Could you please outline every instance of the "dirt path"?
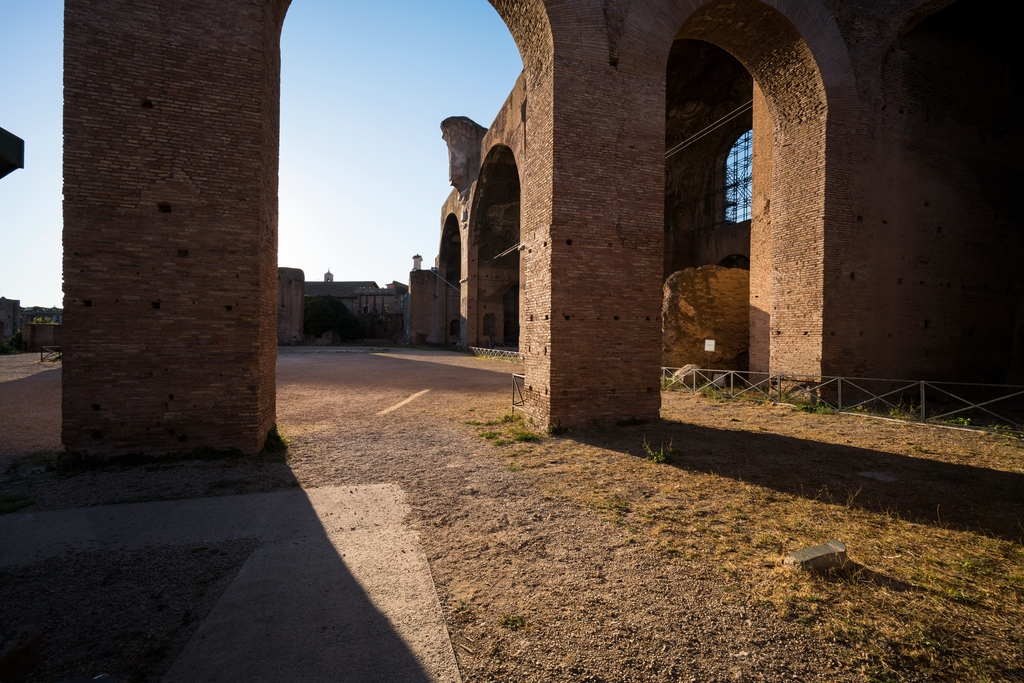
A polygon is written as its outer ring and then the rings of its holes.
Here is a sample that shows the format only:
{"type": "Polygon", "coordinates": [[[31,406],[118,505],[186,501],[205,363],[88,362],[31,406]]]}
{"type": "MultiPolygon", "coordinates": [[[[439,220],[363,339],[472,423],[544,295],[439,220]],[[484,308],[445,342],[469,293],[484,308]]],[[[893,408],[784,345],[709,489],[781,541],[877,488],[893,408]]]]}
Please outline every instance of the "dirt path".
{"type": "MultiPolygon", "coordinates": [[[[190,497],[327,485],[395,483],[402,487],[413,510],[411,523],[420,533],[445,613],[462,674],[465,681],[606,681],[859,680],[859,676],[838,666],[828,647],[811,630],[783,620],[770,607],[753,605],[718,577],[719,568],[697,558],[668,556],[636,543],[601,511],[573,504],[546,491],[500,455],[466,422],[492,419],[506,412],[513,366],[444,353],[337,354],[287,350],[278,362],[278,418],[281,431],[292,441],[288,463],[265,460],[184,463],[91,472],[61,478],[45,469],[45,458],[0,458],[4,495],[18,495],[28,511],[124,501],[190,497]]],[[[26,390],[60,402],[47,375],[29,378],[26,390]]],[[[57,427],[52,407],[34,422],[43,432],[57,427]]],[[[10,401],[12,382],[0,384],[0,406],[10,401]]]]}

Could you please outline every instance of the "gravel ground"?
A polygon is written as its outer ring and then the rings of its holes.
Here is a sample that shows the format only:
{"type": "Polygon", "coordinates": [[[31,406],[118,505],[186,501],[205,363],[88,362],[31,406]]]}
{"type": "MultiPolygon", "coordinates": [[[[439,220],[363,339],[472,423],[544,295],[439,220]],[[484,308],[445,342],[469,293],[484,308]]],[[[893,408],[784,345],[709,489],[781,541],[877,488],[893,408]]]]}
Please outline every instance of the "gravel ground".
{"type": "MultiPolygon", "coordinates": [[[[627,542],[623,534],[597,512],[559,500],[514,470],[465,422],[496,417],[507,411],[512,365],[441,352],[409,351],[376,355],[286,348],[278,361],[278,420],[291,445],[288,463],[257,459],[101,470],[63,478],[46,469],[47,457],[0,456],[0,485],[5,495],[16,495],[31,510],[67,508],[121,501],[187,497],[334,484],[397,483],[406,490],[443,605],[464,681],[611,681],[860,680],[857,673],[842,669],[812,631],[781,619],[768,608],[750,607],[699,560],[671,558],[627,542]],[[414,400],[385,414],[377,414],[417,394],[414,400]]],[[[64,629],[53,614],[71,623],[90,623],[86,615],[118,600],[117,592],[97,592],[80,601],[84,588],[70,581],[70,564],[6,575],[4,584],[58,591],[68,601],[45,614],[21,606],[4,612],[11,621],[41,620],[52,648],[63,650],[93,639],[83,627],[64,629]]],[[[59,373],[51,372],[0,384],[0,412],[10,410],[18,382],[46,408],[5,434],[21,434],[29,424],[41,434],[55,434],[59,424],[59,373]]],[[[173,582],[182,596],[171,611],[203,614],[203,607],[191,607],[187,571],[179,582],[173,573],[142,574],[137,588],[144,592],[173,582]]],[[[163,565],[173,560],[156,549],[150,554],[109,558],[92,576],[143,561],[163,565]]],[[[171,640],[158,663],[137,662],[135,680],[148,680],[180,650],[181,641],[171,640]]],[[[60,448],[53,436],[33,442],[32,450],[60,448]]],[[[4,440],[4,450],[30,449],[19,442],[4,440]]]]}

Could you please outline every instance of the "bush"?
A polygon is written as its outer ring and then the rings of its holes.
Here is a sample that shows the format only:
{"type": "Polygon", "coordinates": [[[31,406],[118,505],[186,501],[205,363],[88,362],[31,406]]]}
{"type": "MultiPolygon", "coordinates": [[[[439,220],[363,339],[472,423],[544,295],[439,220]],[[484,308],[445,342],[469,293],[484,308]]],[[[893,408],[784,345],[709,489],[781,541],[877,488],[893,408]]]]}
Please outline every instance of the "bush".
{"type": "Polygon", "coordinates": [[[21,330],[17,330],[10,338],[6,344],[0,344],[0,354],[9,354],[22,352],[22,334],[21,330]]]}
{"type": "Polygon", "coordinates": [[[305,301],[305,321],[304,330],[305,334],[319,337],[329,331],[334,331],[344,340],[358,339],[362,337],[362,328],[358,319],[340,300],[327,296],[312,297],[306,296],[305,301]]]}

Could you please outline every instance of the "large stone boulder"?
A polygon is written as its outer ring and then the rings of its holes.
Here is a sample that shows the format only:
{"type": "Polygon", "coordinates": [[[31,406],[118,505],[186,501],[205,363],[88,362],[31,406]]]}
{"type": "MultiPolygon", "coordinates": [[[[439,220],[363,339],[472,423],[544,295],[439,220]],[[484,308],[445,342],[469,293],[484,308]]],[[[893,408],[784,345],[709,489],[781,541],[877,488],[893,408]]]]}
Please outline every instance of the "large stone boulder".
{"type": "Polygon", "coordinates": [[[667,367],[682,367],[691,363],[706,368],[709,355],[704,351],[706,339],[714,339],[717,347],[710,360],[715,369],[747,370],[749,359],[749,270],[708,265],[697,268],[690,268],[671,274],[664,286],[663,311],[663,365],[667,367]]]}

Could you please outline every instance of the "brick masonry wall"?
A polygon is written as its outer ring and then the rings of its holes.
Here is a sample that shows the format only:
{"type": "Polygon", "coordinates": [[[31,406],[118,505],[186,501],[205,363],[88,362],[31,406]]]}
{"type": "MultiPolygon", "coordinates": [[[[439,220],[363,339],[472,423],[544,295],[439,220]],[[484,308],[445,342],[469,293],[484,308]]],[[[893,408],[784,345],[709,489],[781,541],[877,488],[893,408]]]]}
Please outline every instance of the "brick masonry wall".
{"type": "MultiPolygon", "coordinates": [[[[975,99],[971,83],[938,78],[921,68],[920,47],[900,42],[935,6],[925,0],[632,0],[607,13],[603,0],[493,0],[519,46],[526,72],[482,145],[508,144],[521,177],[521,346],[525,354],[528,410],[540,425],[595,425],[629,417],[657,417],[659,393],[661,277],[664,268],[665,76],[671,44],[677,37],[711,41],[744,63],[764,96],[764,114],[771,125],[770,189],[752,261],[767,248],[769,255],[770,368],[789,372],[911,372],[930,375],[959,361],[977,342],[960,325],[976,318],[994,357],[1011,349],[1023,287],[1015,275],[988,274],[992,257],[1019,262],[1019,217],[985,195],[993,182],[972,182],[942,143],[1002,125],[924,126],[935,145],[915,146],[924,103],[955,112],[975,99]],[[906,273],[927,283],[908,295],[906,273]]],[[[187,450],[197,446],[257,451],[274,422],[279,34],[287,0],[66,0],[65,13],[65,324],[64,441],[70,454],[154,453],[187,450]]],[[[974,181],[988,178],[977,171],[1002,165],[1019,175],[1019,132],[972,158],[974,181]]],[[[979,355],[954,373],[996,372],[1001,366],[979,355]]],[[[993,111],[1013,113],[1020,89],[1009,88],[993,111]]]]}
{"type": "Polygon", "coordinates": [[[68,452],[92,457],[139,452],[159,454],[203,446],[257,452],[274,421],[274,356],[276,352],[276,212],[269,199],[276,196],[276,127],[267,115],[277,107],[272,87],[265,91],[269,56],[264,3],[250,0],[159,2],[68,0],[65,4],[64,221],[65,350],[63,384],[63,441],[68,452]]]}

